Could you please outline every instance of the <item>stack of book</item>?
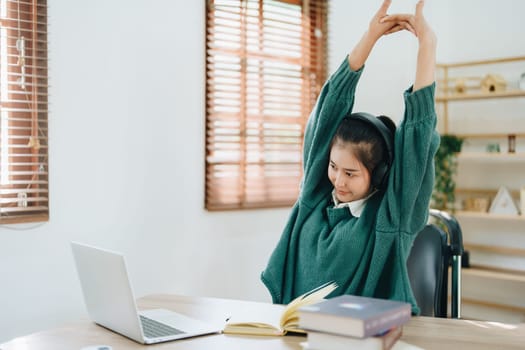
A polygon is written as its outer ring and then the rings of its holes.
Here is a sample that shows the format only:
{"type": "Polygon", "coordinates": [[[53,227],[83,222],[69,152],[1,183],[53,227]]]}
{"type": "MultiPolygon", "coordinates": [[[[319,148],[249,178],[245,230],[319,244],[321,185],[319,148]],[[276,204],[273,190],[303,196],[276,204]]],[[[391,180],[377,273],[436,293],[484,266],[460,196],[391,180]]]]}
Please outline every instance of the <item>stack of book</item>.
{"type": "Polygon", "coordinates": [[[403,325],[411,319],[411,305],[404,302],[348,295],[343,295],[322,301],[313,305],[305,306],[298,309],[299,327],[307,331],[307,341],[303,345],[304,350],[330,350],[369,349],[380,350],[418,348],[399,341],[403,325]]]}

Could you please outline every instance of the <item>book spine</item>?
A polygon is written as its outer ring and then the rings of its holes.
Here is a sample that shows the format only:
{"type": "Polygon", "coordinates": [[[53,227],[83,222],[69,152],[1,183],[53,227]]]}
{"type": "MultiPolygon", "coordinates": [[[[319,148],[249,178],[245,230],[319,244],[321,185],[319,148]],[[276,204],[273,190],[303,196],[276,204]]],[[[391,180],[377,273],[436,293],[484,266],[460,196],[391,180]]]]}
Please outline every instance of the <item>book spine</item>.
{"type": "Polygon", "coordinates": [[[374,319],[366,320],[364,324],[364,337],[373,336],[384,332],[394,327],[403,325],[409,321],[411,317],[411,311],[410,306],[401,310],[397,310],[383,315],[379,317],[374,319]]]}

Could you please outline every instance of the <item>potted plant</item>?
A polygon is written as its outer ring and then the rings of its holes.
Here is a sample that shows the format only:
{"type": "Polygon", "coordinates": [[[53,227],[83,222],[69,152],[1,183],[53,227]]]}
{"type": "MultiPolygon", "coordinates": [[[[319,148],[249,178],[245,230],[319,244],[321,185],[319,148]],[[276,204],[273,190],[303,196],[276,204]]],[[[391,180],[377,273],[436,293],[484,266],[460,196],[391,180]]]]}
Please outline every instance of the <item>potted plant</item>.
{"type": "Polygon", "coordinates": [[[440,145],[435,156],[435,181],[432,196],[432,206],[437,209],[454,211],[455,205],[455,177],[457,170],[457,153],[461,151],[463,139],[454,135],[447,134],[441,136],[441,140],[440,145]]]}

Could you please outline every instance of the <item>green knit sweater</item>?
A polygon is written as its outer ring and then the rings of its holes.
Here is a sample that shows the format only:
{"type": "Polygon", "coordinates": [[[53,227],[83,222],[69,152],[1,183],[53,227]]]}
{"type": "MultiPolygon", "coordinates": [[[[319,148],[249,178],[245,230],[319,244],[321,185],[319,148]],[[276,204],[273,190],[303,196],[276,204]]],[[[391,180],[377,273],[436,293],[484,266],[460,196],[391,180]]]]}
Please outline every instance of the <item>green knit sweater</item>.
{"type": "Polygon", "coordinates": [[[331,195],[333,188],[327,176],[330,143],[342,118],[352,110],[356,86],[363,69],[352,71],[346,58],[337,70],[324,85],[306,128],[304,144],[304,175],[299,197],[292,210],[288,222],[261,278],[271,294],[274,303],[286,304],[298,296],[328,281],[336,281],[340,287],[330,295],[350,294],[405,301],[411,303],[413,313],[420,314],[407,275],[406,261],[415,236],[426,225],[434,177],[434,156],[439,144],[439,134],[435,131],[436,117],[434,102],[435,83],[414,92],[411,87],[404,93],[405,107],[404,119],[396,130],[394,160],[385,191],[377,192],[368,199],[360,217],[354,217],[348,208],[334,208],[331,195]]]}

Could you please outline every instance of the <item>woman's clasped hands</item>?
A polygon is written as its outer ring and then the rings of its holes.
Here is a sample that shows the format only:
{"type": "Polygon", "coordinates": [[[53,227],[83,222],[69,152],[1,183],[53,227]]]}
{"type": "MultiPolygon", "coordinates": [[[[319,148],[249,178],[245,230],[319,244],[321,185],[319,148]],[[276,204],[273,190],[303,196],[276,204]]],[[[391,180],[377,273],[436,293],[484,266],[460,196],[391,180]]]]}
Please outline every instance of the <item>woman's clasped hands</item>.
{"type": "Polygon", "coordinates": [[[387,12],[392,0],[385,0],[370,22],[369,27],[369,34],[378,39],[382,36],[406,30],[412,33],[417,37],[419,41],[426,40],[430,40],[435,41],[436,39],[434,32],[428,24],[423,14],[424,0],[420,0],[416,5],[415,13],[413,14],[406,13],[392,14],[387,14],[387,12]]]}

